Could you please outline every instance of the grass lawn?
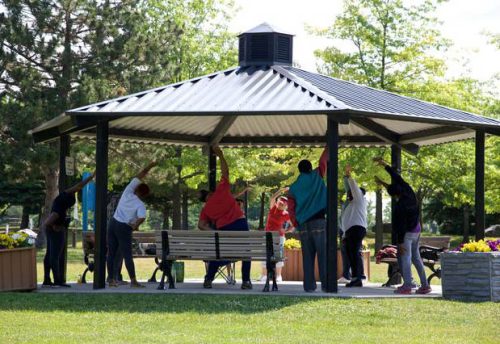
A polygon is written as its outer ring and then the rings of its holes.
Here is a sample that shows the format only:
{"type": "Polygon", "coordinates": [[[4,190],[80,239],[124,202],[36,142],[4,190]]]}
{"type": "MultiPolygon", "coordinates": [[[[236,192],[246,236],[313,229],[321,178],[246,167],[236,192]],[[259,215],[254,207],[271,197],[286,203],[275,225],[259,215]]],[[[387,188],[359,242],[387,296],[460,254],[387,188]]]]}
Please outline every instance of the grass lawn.
{"type": "Polygon", "coordinates": [[[0,343],[208,343],[401,343],[498,343],[498,325],[499,305],[494,303],[465,303],[426,299],[356,300],[257,296],[169,295],[111,295],[101,294],[89,295],[17,293],[2,293],[0,297],[0,343]]]}

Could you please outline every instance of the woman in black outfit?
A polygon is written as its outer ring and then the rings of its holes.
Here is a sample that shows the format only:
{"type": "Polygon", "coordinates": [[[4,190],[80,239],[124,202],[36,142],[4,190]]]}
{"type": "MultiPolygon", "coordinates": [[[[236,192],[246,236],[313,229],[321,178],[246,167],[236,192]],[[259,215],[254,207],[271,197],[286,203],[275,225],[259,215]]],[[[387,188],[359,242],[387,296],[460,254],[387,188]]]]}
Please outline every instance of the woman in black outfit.
{"type": "Polygon", "coordinates": [[[67,217],[67,212],[76,202],[75,194],[79,191],[89,182],[94,178],[94,173],[92,175],[75,185],[65,190],[58,195],[53,202],[50,214],[43,223],[42,228],[46,230],[47,244],[46,253],[44,259],[44,280],[42,286],[49,287],[55,286],[58,287],[71,287],[63,282],[61,258],[62,258],[67,230],[71,219],[67,217]],[[50,274],[51,269],[54,278],[54,282],[51,281],[50,274]]]}

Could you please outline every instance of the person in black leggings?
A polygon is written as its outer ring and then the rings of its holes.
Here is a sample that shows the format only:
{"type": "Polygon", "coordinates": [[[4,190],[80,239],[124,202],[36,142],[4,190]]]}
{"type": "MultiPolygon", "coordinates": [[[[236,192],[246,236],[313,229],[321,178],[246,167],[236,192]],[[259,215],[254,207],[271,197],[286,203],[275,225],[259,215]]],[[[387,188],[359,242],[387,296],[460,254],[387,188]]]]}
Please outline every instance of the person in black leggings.
{"type": "Polygon", "coordinates": [[[44,259],[44,280],[42,286],[47,287],[71,287],[63,281],[63,265],[62,258],[64,250],[64,245],[70,220],[67,216],[67,212],[76,202],[75,194],[79,191],[89,182],[94,178],[94,173],[84,180],[60,193],[54,200],[52,206],[50,215],[45,220],[42,225],[42,230],[45,230],[47,238],[47,247],[44,259]],[[51,281],[50,275],[50,271],[52,271],[54,282],[51,281]]]}

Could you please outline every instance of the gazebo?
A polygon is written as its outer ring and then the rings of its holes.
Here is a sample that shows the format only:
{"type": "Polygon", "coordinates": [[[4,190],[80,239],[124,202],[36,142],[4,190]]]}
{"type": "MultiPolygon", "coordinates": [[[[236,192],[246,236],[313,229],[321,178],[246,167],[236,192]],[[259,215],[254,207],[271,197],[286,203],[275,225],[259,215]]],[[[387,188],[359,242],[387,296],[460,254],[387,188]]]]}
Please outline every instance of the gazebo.
{"type": "MultiPolygon", "coordinates": [[[[94,289],[105,287],[107,169],[109,139],[133,142],[208,147],[217,143],[225,147],[308,146],[329,145],[329,162],[327,176],[328,200],[327,223],[327,292],[337,292],[336,252],[337,248],[338,168],[338,147],[364,147],[391,146],[392,166],[401,169],[401,150],[417,155],[418,147],[475,138],[476,176],[475,203],[477,238],[484,238],[484,154],[486,134],[500,135],[500,121],[485,117],[306,71],[292,66],[293,36],[264,23],[239,35],[239,66],[219,72],[70,110],[32,130],[33,139],[37,143],[58,139],[60,143],[60,175],[65,176],[65,160],[69,151],[70,137],[90,137],[96,139],[96,267],[94,277],[94,289]]],[[[216,159],[209,149],[208,160],[209,187],[214,190],[216,183],[216,159]]],[[[60,190],[65,188],[64,178],[60,178],[60,190]]]]}

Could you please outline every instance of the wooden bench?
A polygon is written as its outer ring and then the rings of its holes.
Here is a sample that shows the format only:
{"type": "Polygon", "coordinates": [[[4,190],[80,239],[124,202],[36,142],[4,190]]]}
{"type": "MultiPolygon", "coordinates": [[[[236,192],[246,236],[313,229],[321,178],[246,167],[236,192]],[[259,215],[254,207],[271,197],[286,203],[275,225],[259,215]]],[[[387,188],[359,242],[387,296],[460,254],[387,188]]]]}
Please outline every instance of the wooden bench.
{"type": "Polygon", "coordinates": [[[165,277],[167,280],[169,289],[175,289],[175,284],[172,274],[172,265],[174,261],[179,260],[224,261],[266,261],[268,274],[263,291],[267,293],[270,289],[270,279],[273,283],[272,291],[278,291],[275,269],[276,263],[283,259],[279,243],[279,233],[275,232],[251,231],[207,231],[195,230],[191,231],[179,230],[165,230],[158,233],[156,240],[158,248],[156,252],[157,258],[161,261],[160,268],[163,273],[158,289],[165,290],[165,277]]]}
{"type": "MultiPolygon", "coordinates": [[[[432,279],[435,277],[441,278],[440,253],[449,250],[451,237],[447,236],[443,236],[441,237],[420,237],[419,245],[419,250],[424,266],[428,267],[433,273],[426,279],[430,285],[432,279]]],[[[389,265],[388,274],[388,281],[381,286],[391,286],[397,284],[400,280],[402,275],[397,258],[387,257],[380,260],[381,263],[385,263],[389,265]]],[[[385,249],[389,247],[394,247],[397,251],[397,246],[391,245],[386,245],[381,249],[385,249]]]]}
{"type": "MultiPolygon", "coordinates": [[[[150,258],[155,259],[156,267],[151,277],[147,282],[157,282],[156,277],[157,270],[160,270],[160,263],[156,254],[156,236],[155,232],[146,232],[134,231],[132,234],[132,242],[133,258],[150,258]]],[[[86,283],[86,274],[89,272],[94,272],[95,266],[94,258],[95,250],[95,233],[92,231],[82,232],[82,243],[84,254],[84,262],[86,266],[81,278],[81,283],[86,283]]]]}

